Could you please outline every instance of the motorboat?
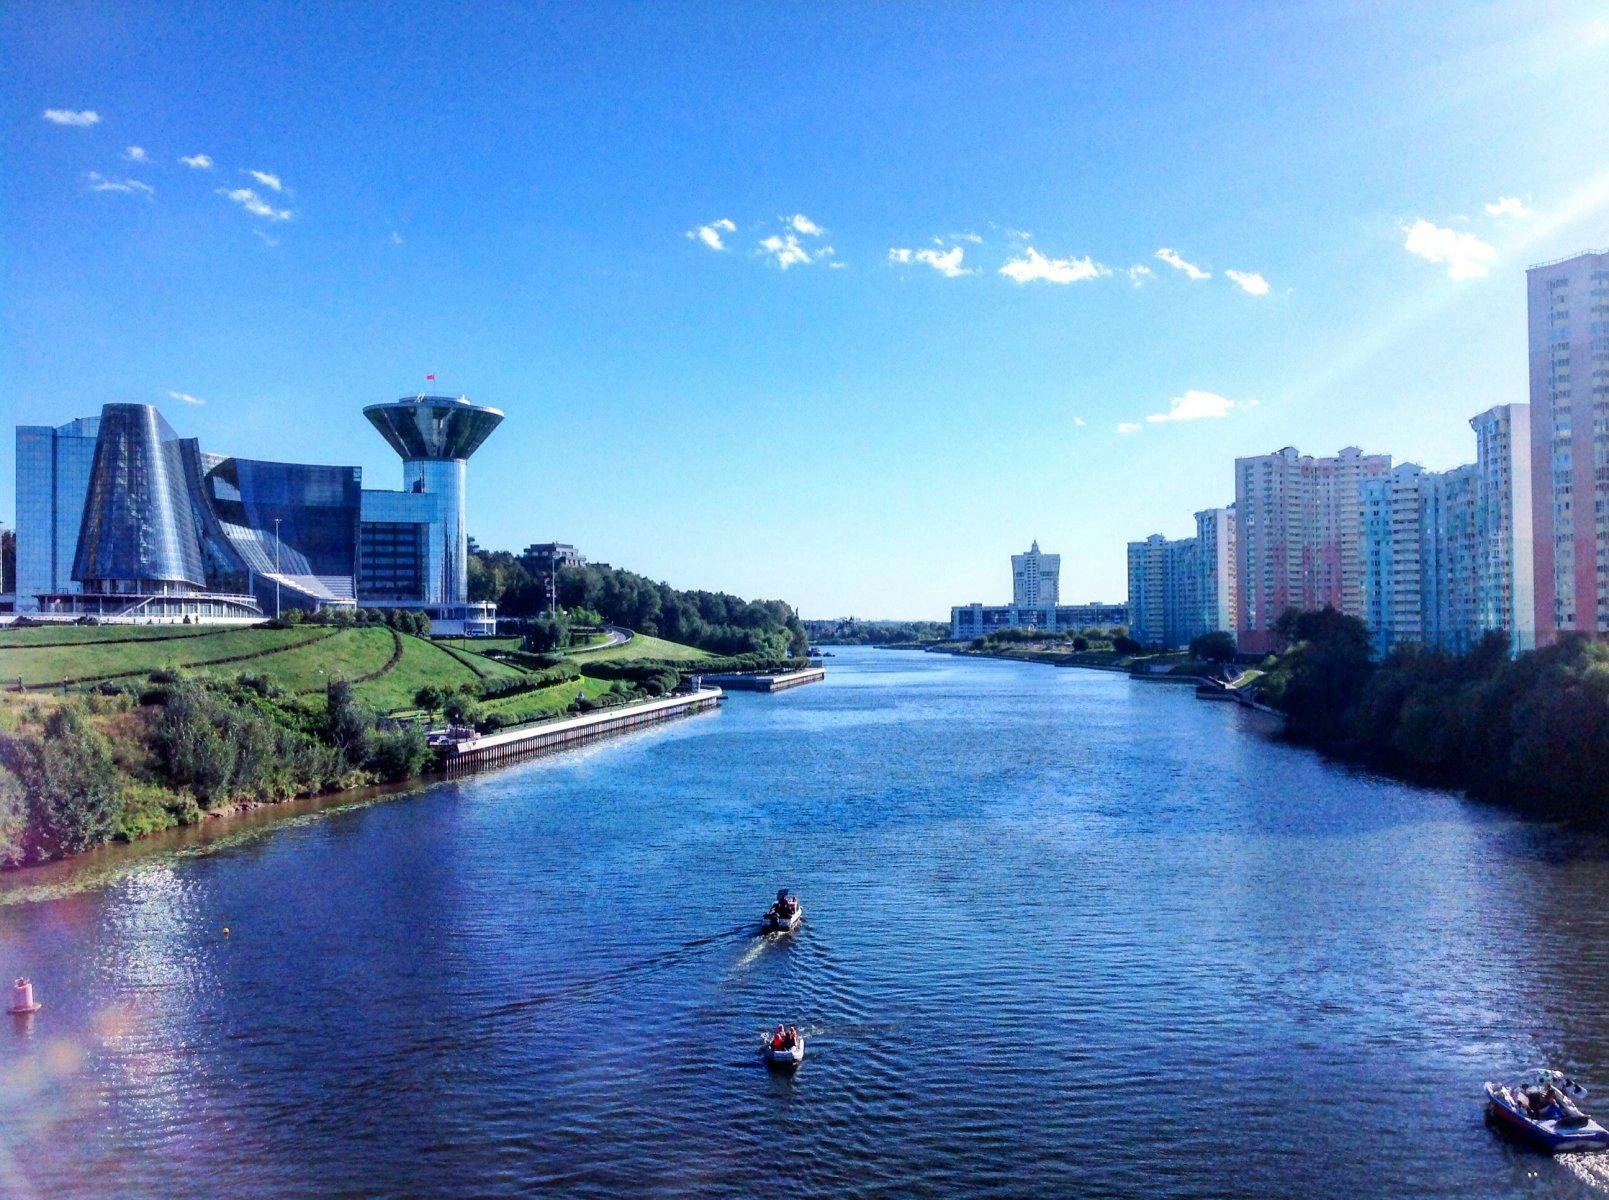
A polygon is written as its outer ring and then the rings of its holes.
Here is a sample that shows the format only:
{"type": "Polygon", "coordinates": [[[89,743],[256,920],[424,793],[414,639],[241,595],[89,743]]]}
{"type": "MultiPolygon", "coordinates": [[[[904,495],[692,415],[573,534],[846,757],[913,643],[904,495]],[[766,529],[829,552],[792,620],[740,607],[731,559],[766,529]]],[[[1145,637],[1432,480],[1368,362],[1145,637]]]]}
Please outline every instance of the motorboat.
{"type": "Polygon", "coordinates": [[[791,1071],[796,1069],[802,1064],[805,1053],[805,1040],[803,1034],[795,1036],[793,1044],[780,1049],[773,1049],[770,1039],[764,1040],[763,1055],[768,1066],[778,1070],[791,1071]]]}
{"type": "Polygon", "coordinates": [[[763,931],[767,933],[784,932],[791,932],[796,929],[802,921],[802,906],[796,897],[787,893],[786,889],[780,889],[776,899],[763,918],[763,931]]]}
{"type": "Polygon", "coordinates": [[[1556,1070],[1537,1068],[1502,1084],[1488,1081],[1485,1085],[1488,1118],[1495,1125],[1547,1153],[1609,1149],[1609,1131],[1582,1111],[1574,1102],[1587,1092],[1581,1084],[1556,1070]]]}

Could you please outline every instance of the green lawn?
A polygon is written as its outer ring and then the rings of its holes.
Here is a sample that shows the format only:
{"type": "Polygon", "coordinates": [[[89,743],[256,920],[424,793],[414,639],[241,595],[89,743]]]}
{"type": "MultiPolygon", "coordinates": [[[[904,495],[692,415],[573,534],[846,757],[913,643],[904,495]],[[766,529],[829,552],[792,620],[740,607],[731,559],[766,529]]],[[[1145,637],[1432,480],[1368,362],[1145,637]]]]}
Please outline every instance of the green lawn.
{"type": "Polygon", "coordinates": [[[111,625],[97,626],[54,625],[0,629],[0,649],[23,646],[74,644],[114,641],[137,641],[209,636],[242,629],[237,625],[191,626],[176,625],[148,626],[111,625]]]}
{"type": "Polygon", "coordinates": [[[641,634],[638,634],[623,645],[588,651],[576,657],[578,662],[594,662],[604,660],[649,659],[660,659],[668,661],[697,661],[712,657],[709,653],[689,646],[641,634]]]}
{"type": "MultiPolygon", "coordinates": [[[[320,637],[324,631],[309,628],[271,630],[258,627],[234,628],[204,636],[154,642],[147,639],[124,642],[108,642],[103,633],[117,627],[99,627],[104,636],[73,645],[29,649],[0,647],[0,683],[13,684],[20,678],[26,685],[128,673],[144,673],[170,667],[194,667],[209,661],[263,651],[280,651],[286,655],[309,652],[292,649],[320,637]]],[[[272,652],[264,658],[227,666],[229,674],[266,670],[266,664],[282,656],[272,652]]],[[[91,627],[82,627],[85,633],[94,631],[91,627]]],[[[118,632],[127,632],[134,627],[125,627],[118,632]]]]}
{"type": "Polygon", "coordinates": [[[610,690],[611,682],[584,677],[579,680],[563,683],[535,691],[488,702],[484,705],[486,712],[498,712],[515,724],[537,720],[557,715],[565,711],[580,690],[590,697],[596,697],[610,690]]]}
{"type": "Polygon", "coordinates": [[[487,650],[516,650],[520,648],[522,637],[515,636],[509,637],[474,638],[458,637],[433,639],[440,644],[471,653],[482,653],[487,650]]]}
{"type": "MultiPolygon", "coordinates": [[[[332,680],[356,678],[382,669],[392,655],[393,645],[390,630],[379,627],[345,628],[323,638],[280,653],[240,663],[194,667],[192,674],[229,680],[240,674],[261,675],[280,688],[293,693],[319,691],[332,680]]],[[[284,632],[308,634],[309,627],[284,632]]],[[[315,638],[326,630],[312,629],[315,638]]],[[[266,634],[282,631],[262,630],[266,634]]]]}
{"type": "MultiPolygon", "coordinates": [[[[357,697],[380,712],[387,713],[414,708],[414,694],[428,684],[453,691],[465,683],[476,683],[480,677],[478,673],[446,650],[430,641],[409,635],[403,635],[403,656],[393,669],[381,677],[356,685],[357,697]]],[[[509,669],[508,674],[519,674],[509,669]]]]}

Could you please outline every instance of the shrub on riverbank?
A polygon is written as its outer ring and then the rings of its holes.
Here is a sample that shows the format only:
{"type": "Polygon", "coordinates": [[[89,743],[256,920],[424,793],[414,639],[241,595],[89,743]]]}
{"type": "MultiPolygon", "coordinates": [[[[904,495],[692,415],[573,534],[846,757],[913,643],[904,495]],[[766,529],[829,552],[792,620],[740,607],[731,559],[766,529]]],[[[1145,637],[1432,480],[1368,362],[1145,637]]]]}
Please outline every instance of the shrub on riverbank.
{"type": "Polygon", "coordinates": [[[1289,731],[1298,738],[1418,781],[1467,789],[1472,795],[1546,817],[1595,826],[1609,825],[1609,646],[1572,635],[1549,647],[1508,658],[1506,635],[1493,632],[1467,654],[1455,655],[1408,645],[1371,664],[1363,623],[1331,611],[1327,614],[1300,614],[1287,623],[1294,641],[1259,682],[1259,695],[1287,714],[1289,731]]]}

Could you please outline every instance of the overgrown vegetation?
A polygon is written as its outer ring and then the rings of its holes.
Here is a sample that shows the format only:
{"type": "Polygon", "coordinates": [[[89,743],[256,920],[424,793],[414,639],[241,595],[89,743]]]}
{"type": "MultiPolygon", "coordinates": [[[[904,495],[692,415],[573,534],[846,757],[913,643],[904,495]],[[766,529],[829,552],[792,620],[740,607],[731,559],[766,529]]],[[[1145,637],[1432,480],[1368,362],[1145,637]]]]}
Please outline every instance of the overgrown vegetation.
{"type": "Polygon", "coordinates": [[[1601,828],[1609,824],[1609,646],[1571,635],[1548,647],[1509,658],[1506,635],[1493,632],[1467,654],[1457,655],[1410,646],[1396,650],[1379,663],[1370,662],[1367,630],[1363,623],[1329,609],[1319,613],[1286,613],[1278,626],[1288,645],[1258,682],[1261,697],[1286,713],[1291,736],[1418,781],[1466,789],[1472,795],[1542,816],[1601,828]]]}
{"type": "Polygon", "coordinates": [[[243,675],[227,683],[160,671],[146,685],[63,699],[49,710],[33,705],[0,741],[0,865],[40,861],[200,819],[206,809],[304,796],[367,783],[406,779],[422,772],[430,756],[419,726],[383,719],[358,700],[349,682],[329,684],[322,708],[304,706],[260,676],[243,675]]]}

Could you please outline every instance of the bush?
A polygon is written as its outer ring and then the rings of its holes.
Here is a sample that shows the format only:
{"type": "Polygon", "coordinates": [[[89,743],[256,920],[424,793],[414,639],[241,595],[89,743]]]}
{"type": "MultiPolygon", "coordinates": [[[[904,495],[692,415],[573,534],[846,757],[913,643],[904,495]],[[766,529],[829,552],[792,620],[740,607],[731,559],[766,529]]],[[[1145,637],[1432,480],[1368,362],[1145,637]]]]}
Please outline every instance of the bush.
{"type": "Polygon", "coordinates": [[[65,705],[46,716],[40,736],[7,738],[3,748],[4,765],[20,784],[24,810],[20,839],[17,835],[15,784],[5,785],[3,822],[11,829],[4,839],[10,855],[18,845],[26,857],[41,859],[77,852],[108,841],[115,835],[120,804],[120,780],[107,742],[75,705],[65,705]]]}
{"type": "Polygon", "coordinates": [[[1124,634],[1112,638],[1112,645],[1115,652],[1121,655],[1136,655],[1144,652],[1145,647],[1138,641],[1124,634]]]}
{"type": "Polygon", "coordinates": [[[1072,646],[1074,651],[1080,653],[1088,651],[1090,644],[1088,639],[1083,636],[1075,636],[1072,641],[1072,646]]]}
{"type": "Polygon", "coordinates": [[[1237,651],[1234,637],[1226,631],[1212,631],[1198,636],[1189,642],[1189,651],[1191,658],[1212,663],[1223,663],[1233,659],[1237,651]]]}

